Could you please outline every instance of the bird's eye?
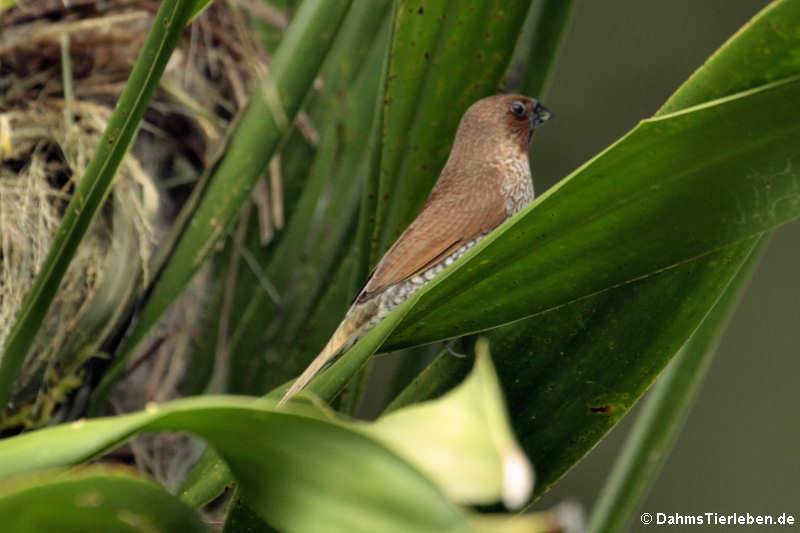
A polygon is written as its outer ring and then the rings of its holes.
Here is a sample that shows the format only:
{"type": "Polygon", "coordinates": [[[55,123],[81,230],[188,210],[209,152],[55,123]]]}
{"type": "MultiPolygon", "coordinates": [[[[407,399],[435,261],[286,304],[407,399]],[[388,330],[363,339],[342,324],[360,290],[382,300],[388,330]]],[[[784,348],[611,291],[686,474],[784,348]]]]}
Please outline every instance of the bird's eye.
{"type": "Polygon", "coordinates": [[[509,107],[510,112],[515,116],[519,118],[524,118],[526,114],[526,106],[522,102],[518,101],[513,101],[509,107]]]}

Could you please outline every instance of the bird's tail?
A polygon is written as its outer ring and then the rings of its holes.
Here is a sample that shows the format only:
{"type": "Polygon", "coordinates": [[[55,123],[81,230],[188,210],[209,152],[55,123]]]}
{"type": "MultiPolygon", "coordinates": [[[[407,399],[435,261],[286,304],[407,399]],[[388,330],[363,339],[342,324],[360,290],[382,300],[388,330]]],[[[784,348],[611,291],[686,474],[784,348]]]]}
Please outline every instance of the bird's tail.
{"type": "Polygon", "coordinates": [[[322,370],[331,363],[357,340],[363,332],[370,316],[373,312],[371,302],[367,304],[361,304],[357,303],[352,306],[323,349],[319,354],[295,381],[279,401],[278,406],[282,405],[307,386],[310,381],[322,370]]]}

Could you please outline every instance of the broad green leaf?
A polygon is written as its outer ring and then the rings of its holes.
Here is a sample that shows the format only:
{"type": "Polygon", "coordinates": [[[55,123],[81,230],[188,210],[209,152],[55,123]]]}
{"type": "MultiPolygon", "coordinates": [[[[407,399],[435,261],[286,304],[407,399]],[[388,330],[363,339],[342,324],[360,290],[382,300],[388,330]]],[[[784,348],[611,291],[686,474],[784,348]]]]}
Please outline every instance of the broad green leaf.
{"type": "MultiPolygon", "coordinates": [[[[717,300],[720,287],[742,269],[733,267],[744,263],[764,241],[758,236],[723,251],[700,258],[639,282],[611,289],[602,294],[564,306],[492,332],[490,337],[506,356],[499,361],[498,370],[512,406],[518,401],[542,406],[512,414],[514,425],[528,454],[534,459],[539,475],[538,494],[557,479],[591,448],[621,414],[615,408],[605,414],[601,397],[593,397],[595,390],[605,390],[605,398],[617,394],[628,406],[642,392],[699,324],[703,316],[702,309],[710,310],[717,300]],[[571,416],[553,417],[551,409],[562,405],[557,389],[564,391],[565,400],[588,387],[582,409],[579,401],[571,416]],[[598,386],[593,379],[595,368],[616,369],[617,377],[598,386]],[[518,375],[520,369],[535,369],[540,365],[551,367],[543,377],[518,375]],[[670,334],[662,332],[660,324],[684,323],[670,334]],[[594,355],[584,347],[593,343],[599,344],[594,355]],[[727,274],[720,269],[721,263],[728,263],[727,274]],[[557,455],[563,446],[572,450],[557,455]],[[620,359],[627,353],[631,359],[620,359]]],[[[723,47],[677,91],[659,114],[703,102],[704,95],[719,96],[756,87],[773,79],[789,76],[799,71],[795,52],[800,35],[800,4],[787,1],[774,3],[757,16],[723,47]]],[[[440,357],[398,397],[393,408],[440,394],[464,373],[465,363],[450,357],[440,357]]]]}
{"type": "Polygon", "coordinates": [[[658,475],[672,445],[680,432],[696,394],[706,374],[732,311],[751,277],[767,241],[762,239],[750,254],[748,259],[698,328],[659,378],[651,390],[641,411],[595,504],[588,530],[592,533],[621,531],[626,529],[631,517],[641,502],[647,489],[658,475]]]}
{"type": "Polygon", "coordinates": [[[231,468],[245,502],[267,522],[282,531],[472,531],[468,516],[445,497],[446,493],[463,502],[486,501],[503,496],[509,503],[522,505],[530,493],[530,479],[525,477],[527,461],[520,453],[509,430],[497,381],[484,343],[474,372],[461,391],[454,392],[448,399],[416,407],[414,417],[433,423],[459,416],[461,429],[435,437],[427,426],[409,427],[402,410],[377,423],[349,422],[306,401],[295,401],[277,410],[274,401],[242,397],[201,397],[150,406],[143,412],[74,423],[32,432],[0,441],[0,479],[19,474],[80,463],[108,451],[141,431],[188,431],[207,439],[231,468]],[[434,443],[440,453],[450,453],[451,461],[439,463],[430,459],[434,443]],[[466,434],[472,442],[467,447],[460,439],[466,434]],[[459,486],[450,478],[459,470],[459,486]],[[471,471],[480,475],[467,476],[462,473],[471,471]]]}
{"type": "Polygon", "coordinates": [[[420,404],[383,416],[374,423],[365,426],[367,433],[376,437],[402,456],[412,458],[419,468],[437,482],[455,502],[489,504],[502,499],[508,508],[517,509],[527,502],[533,486],[533,474],[530,465],[511,434],[502,403],[502,394],[488,353],[489,347],[486,339],[480,339],[476,346],[475,369],[462,384],[440,399],[420,404]]]}
{"type": "Polygon", "coordinates": [[[742,249],[753,250],[756,241],[749,241],[713,255],[710,261],[697,261],[632,284],[621,290],[599,295],[570,306],[563,313],[550,313],[531,319],[524,329],[511,326],[491,333],[498,350],[518,354],[501,369],[509,404],[516,407],[510,412],[524,448],[537,466],[539,482],[535,493],[541,494],[592,448],[632,406],[676,353],[728,287],[731,278],[740,271],[739,255],[742,249]]]}
{"type": "MultiPolygon", "coordinates": [[[[785,173],[787,159],[794,154],[789,134],[772,127],[794,128],[796,110],[792,104],[798,82],[790,80],[759,88],[759,73],[775,63],[784,65],[783,78],[795,74],[792,63],[782,59],[791,53],[798,37],[784,27],[799,19],[795,4],[784,9],[768,9],[747,29],[772,36],[775,47],[752,65],[754,90],[679,113],[643,122],[637,129],[538,200],[529,209],[486,238],[455,265],[414,296],[421,301],[409,313],[383,348],[394,348],[449,337],[508,322],[550,309],[718,249],[797,215],[798,200],[791,168],[785,173]],[[660,158],[663,173],[660,178],[673,181],[668,188],[653,179],[652,158],[660,158]],[[777,204],[759,201],[759,195],[767,191],[780,198],[779,184],[787,196],[777,204]],[[735,165],[744,163],[748,170],[760,161],[765,174],[757,177],[735,165]],[[752,106],[743,110],[750,120],[724,114],[752,106]],[[741,204],[736,185],[751,205],[741,204]],[[689,131],[699,146],[688,146],[689,131]],[[784,17],[780,25],[771,24],[774,16],[784,17]],[[774,145],[779,152],[771,152],[761,141],[774,145]],[[716,133],[706,138],[704,127],[712,128],[716,133]],[[725,148],[719,154],[707,140],[725,148]],[[653,232],[641,233],[641,227],[653,227],[653,232]],[[698,149],[707,155],[714,152],[713,158],[703,158],[698,149]],[[748,157],[761,152],[761,161],[748,157]],[[784,210],[782,214],[770,208],[774,205],[784,210]],[[751,153],[735,153],[738,147],[751,153]],[[634,154],[633,148],[646,150],[634,154]],[[613,161],[620,165],[615,172],[613,161]]],[[[329,379],[342,384],[366,356],[359,351],[350,369],[344,361],[329,379]]],[[[716,56],[738,53],[737,39],[733,39],[716,56]]]]}
{"type": "Polygon", "coordinates": [[[800,154],[795,138],[800,132],[800,79],[794,77],[661,117],[646,120],[615,144],[533,202],[528,208],[478,243],[465,257],[435,281],[389,340],[385,349],[432,341],[483,330],[524,318],[683,263],[753,236],[800,216],[800,169],[793,162],[800,154]]]}
{"type": "MultiPolygon", "coordinates": [[[[776,1],[760,13],[708,60],[669,100],[656,116],[662,118],[669,113],[700,105],[718,97],[728,98],[739,92],[753,90],[775,80],[786,79],[800,73],[800,60],[796,52],[800,39],[800,4],[790,1],[776,1]]],[[[758,226],[758,218],[764,210],[772,215],[770,198],[777,199],[781,195],[765,196],[774,192],[769,177],[781,182],[791,193],[793,189],[792,178],[798,171],[791,166],[791,143],[787,143],[789,155],[763,150],[766,155],[760,166],[763,175],[757,175],[759,162],[744,158],[738,171],[738,181],[742,182],[743,196],[738,196],[727,180],[709,194],[714,203],[706,204],[702,184],[707,176],[700,176],[697,183],[689,182],[686,193],[694,198],[695,205],[682,203],[679,193],[673,185],[664,191],[653,178],[646,181],[647,189],[640,192],[654,193],[660,188],[666,202],[673,206],[672,218],[684,218],[676,224],[670,224],[670,218],[655,218],[650,223],[656,232],[637,235],[642,240],[650,239],[652,247],[661,246],[667,253],[669,241],[689,252],[683,245],[684,235],[689,242],[698,233],[712,233],[715,227],[727,224],[728,220],[722,217],[727,213],[733,223],[719,232],[729,235],[734,228],[745,229],[746,221],[739,218],[740,210],[747,217],[747,209],[752,209],[751,230],[758,226]],[[667,232],[675,230],[671,240],[659,241],[658,232],[667,232]],[[685,234],[678,232],[681,225],[690,227],[685,234]],[[705,221],[710,219],[713,228],[703,227],[705,221]]],[[[590,174],[598,177],[598,183],[588,183],[586,191],[580,191],[583,199],[595,188],[603,188],[602,182],[613,182],[614,187],[607,186],[612,202],[624,201],[622,186],[629,182],[632,169],[625,164],[616,170],[605,168],[609,174],[597,176],[597,165],[621,150],[628,151],[630,137],[643,128],[659,129],[653,122],[646,121],[627,136],[583,167],[543,197],[537,200],[537,204],[551,204],[543,211],[552,212],[557,206],[547,199],[564,196],[576,186],[576,177],[580,183],[590,174]]],[[[713,172],[721,154],[729,154],[732,146],[725,146],[724,152],[715,152],[713,160],[709,158],[704,136],[697,146],[686,146],[686,139],[675,139],[676,147],[659,146],[641,155],[651,158],[663,150],[685,149],[684,157],[711,164],[705,171],[713,172]]],[[[766,108],[753,110],[750,120],[734,121],[733,128],[748,136],[758,136],[756,129],[770,129],[767,112],[773,111],[772,100],[760,104],[766,108]],[[756,123],[760,128],[749,129],[756,123]]],[[[518,232],[522,232],[530,219],[540,208],[530,210],[503,228],[509,230],[508,240],[518,232]]],[[[576,200],[563,199],[555,204],[570,203],[562,208],[572,213],[571,203],[576,200]]],[[[536,305],[527,311],[532,314],[544,307],[540,297],[536,305]]],[[[547,277],[539,282],[553,283],[552,275],[545,271],[539,275],[547,277]]],[[[600,261],[593,251],[585,254],[587,261],[600,261]]],[[[663,178],[674,177],[679,168],[671,167],[663,178]]],[[[410,324],[422,318],[412,313],[404,324],[410,324]]],[[[617,260],[627,268],[633,265],[621,255],[617,260]]],[[[613,247],[604,243],[598,251],[603,254],[613,247]]],[[[565,212],[558,212],[552,214],[564,223],[565,212]]],[[[629,248],[623,251],[628,255],[645,252],[629,248]]],[[[622,229],[614,227],[614,231],[620,230],[612,242],[619,242],[622,229]]],[[[524,246],[532,240],[526,237],[516,244],[524,246]]],[[[533,257],[540,257],[540,246],[536,245],[533,257]]],[[[640,218],[635,222],[645,228],[646,219],[640,218]]],[[[647,173],[652,178],[658,170],[648,168],[647,173]]],[[[785,209],[791,197],[779,201],[785,209]]],[[[402,337],[393,339],[393,344],[402,344],[402,337]]],[[[641,205],[645,198],[636,196],[637,205],[641,205]]],[[[484,240],[495,240],[500,231],[484,240]]],[[[476,264],[491,258],[473,259],[476,264]]],[[[775,102],[779,107],[792,102],[775,102]]],[[[651,259],[641,254],[639,261],[651,259]]],[[[590,282],[591,276],[585,276],[583,282],[590,282]]],[[[504,276],[498,272],[494,272],[499,279],[504,276]]],[[[437,310],[438,317],[447,316],[437,310]]],[[[514,278],[521,285],[524,280],[514,278]]],[[[415,335],[415,342],[423,341],[415,335]]],[[[555,263],[549,271],[555,271],[555,263]]],[[[470,295],[480,292],[471,290],[470,295]]],[[[603,212],[609,207],[604,204],[603,212]]],[[[684,115],[684,121],[691,115],[684,115]]],[[[420,308],[417,312],[426,312],[420,308]]]]}
{"type": "Polygon", "coordinates": [[[230,467],[245,499],[269,524],[285,532],[352,531],[440,531],[444,530],[469,531],[466,519],[459,509],[448,502],[438,488],[397,456],[376,441],[325,417],[309,404],[292,406],[288,409],[276,410],[273,403],[250,398],[205,396],[153,406],[145,412],[80,422],[33,432],[0,441],[0,477],[30,471],[82,462],[119,444],[141,431],[190,431],[206,439],[218,450],[230,467]]]}
{"type": "MultiPolygon", "coordinates": [[[[537,470],[536,495],[541,494],[592,448],[597,441],[625,414],[697,327],[740,269],[739,253],[754,249],[756,238],[713,254],[708,260],[696,260],[681,266],[512,325],[494,330],[489,334],[494,352],[507,355],[499,359],[498,372],[508,400],[510,414],[520,441],[537,470]]],[[[458,375],[463,364],[444,354],[408,388],[414,393],[403,393],[393,407],[441,393],[451,374],[458,375]]]]}
{"type": "MultiPolygon", "coordinates": [[[[425,403],[382,417],[374,423],[359,425],[358,430],[370,435],[408,460],[437,483],[452,500],[457,502],[490,504],[502,499],[509,508],[518,508],[526,502],[531,493],[533,478],[530,465],[510,432],[502,401],[502,396],[488,351],[488,343],[482,338],[476,347],[476,357],[474,370],[461,385],[439,400],[425,403]]],[[[558,521],[556,517],[543,513],[518,519],[507,516],[472,517],[479,531],[515,531],[524,526],[524,531],[550,531],[558,521]]],[[[259,520],[249,515],[245,505],[237,502],[232,511],[236,520],[252,524],[259,520]]]]}
{"type": "Polygon", "coordinates": [[[160,487],[120,468],[91,467],[82,469],[41,473],[7,481],[0,490],[0,519],[4,531],[16,533],[37,533],[48,531],[83,533],[89,531],[101,531],[105,533],[137,533],[208,532],[209,530],[195,512],[160,487]]]}
{"type": "MultiPolygon", "coordinates": [[[[198,505],[209,501],[220,494],[229,484],[233,483],[233,477],[215,450],[208,447],[191,471],[190,476],[183,484],[179,491],[183,500],[192,505],[198,505]],[[205,471],[214,471],[216,479],[211,479],[206,477],[205,471]]],[[[351,283],[338,282],[330,283],[325,294],[304,328],[304,333],[298,341],[299,346],[294,349],[292,353],[307,351],[309,346],[313,347],[326,341],[329,334],[340,320],[339,316],[328,311],[336,306],[341,307],[340,303],[349,301],[352,296],[351,283]]],[[[342,263],[337,279],[343,279],[354,271],[354,259],[350,258],[342,263]]],[[[287,389],[288,385],[270,393],[270,397],[279,400],[278,394],[287,389]]]]}
{"type": "Polygon", "coordinates": [[[146,40],[95,153],[76,187],[51,247],[38,275],[25,299],[0,355],[0,407],[6,404],[13,383],[59,286],[60,282],[84,234],[111,189],[115,173],[133,140],[142,116],[158,83],[169,58],[191,14],[195,0],[178,0],[161,4],[146,40]]]}
{"type": "MultiPolygon", "coordinates": [[[[669,100],[656,116],[700,103],[706,98],[727,95],[796,73],[800,68],[795,51],[800,35],[800,7],[796,2],[782,1],[773,3],[755,17],[706,62],[669,100]]],[[[625,287],[612,290],[609,296],[624,304],[619,310],[621,316],[652,312],[659,303],[659,291],[669,300],[669,295],[674,292],[669,278],[662,277],[661,281],[652,281],[662,287],[651,286],[646,292],[652,296],[643,298],[634,294],[627,296],[625,287]]],[[[731,249],[726,261],[744,265],[739,271],[747,270],[746,262],[757,260],[753,257],[759,253],[744,243],[731,249]]],[[[533,419],[528,424],[523,417],[514,420],[515,427],[522,436],[539,432],[533,419]]],[[[578,315],[575,319],[586,336],[592,335],[593,323],[591,314],[578,315]]],[[[705,286],[685,291],[684,298],[689,302],[703,298],[702,293],[714,295],[705,286]]],[[[538,327],[535,320],[528,320],[510,328],[514,335],[523,335],[522,330],[538,327]]],[[[517,382],[512,370],[506,373],[501,365],[499,374],[509,376],[504,385],[517,382]]],[[[570,316],[579,303],[554,312],[570,316]]],[[[753,248],[760,250],[764,246],[765,236],[755,238],[753,248]]],[[[713,255],[696,261],[710,264],[717,259],[713,255]]],[[[724,303],[714,306],[714,314],[723,313],[724,303]]],[[[652,376],[640,375],[638,380],[647,381],[656,375],[657,366],[652,376]]],[[[587,451],[595,444],[591,439],[586,439],[584,446],[587,451]]],[[[620,327],[618,338],[625,339],[629,333],[620,327]]],[[[703,284],[709,286],[718,284],[720,280],[710,279],[703,284]]],[[[713,307],[715,300],[706,296],[708,310],[713,307]]],[[[446,373],[447,360],[441,360],[439,367],[446,373]]],[[[619,345],[612,340],[609,346],[619,350],[619,345]]],[[[561,468],[565,470],[571,465],[567,461],[561,468]]],[[[679,268],[695,268],[691,264],[679,268]]],[[[632,382],[636,379],[631,368],[632,382]]],[[[430,395],[416,396],[423,399],[430,395]]],[[[535,352],[535,347],[531,345],[531,352],[535,352]]],[[[644,351],[639,357],[647,357],[644,351]]],[[[541,340],[547,342],[547,335],[541,340]]]]}
{"type": "MultiPolygon", "coordinates": [[[[727,316],[735,305],[735,286],[738,280],[734,280],[723,301],[719,302],[656,386],[625,447],[625,453],[620,458],[593,511],[591,530],[611,530],[623,527],[649,484],[656,476],[667,450],[679,431],[691,401],[713,354],[727,316]],[[647,460],[642,462],[643,450],[647,450],[647,460]]],[[[660,112],[667,112],[694,103],[709,95],[721,95],[751,87],[759,82],[770,81],[800,69],[800,59],[796,52],[796,42],[800,36],[800,27],[797,2],[779,1],[772,3],[716,54],[667,102],[660,112]]],[[[748,256],[742,253],[743,271],[752,269],[755,254],[748,256]]],[[[760,246],[765,248],[768,238],[762,235],[760,246]]]]}
{"type": "Polygon", "coordinates": [[[747,238],[800,214],[800,188],[795,187],[797,176],[784,166],[797,150],[791,134],[800,129],[800,109],[793,104],[800,95],[800,80],[790,79],[723,100],[643,123],[633,132],[483,240],[388,317],[317,381],[325,380],[323,397],[333,388],[340,388],[377,347],[371,344],[380,340],[384,349],[438,339],[488,328],[540,313],[709,253],[747,238]],[[667,184],[654,181],[655,158],[660,161],[667,184]],[[687,147],[690,142],[701,143],[709,162],[687,147]],[[743,129],[741,122],[771,125],[743,129]],[[764,173],[755,175],[757,167],[760,160],[764,173]],[[625,174],[610,170],[625,167],[625,174]],[[640,232],[641,227],[652,227],[652,231],[640,232]],[[744,139],[738,131],[748,130],[744,139]]]}
{"type": "Polygon", "coordinates": [[[136,346],[182,291],[222,236],[226,235],[241,207],[264,170],[297,111],[350,5],[350,0],[306,0],[296,15],[270,65],[270,72],[258,83],[226,147],[225,153],[209,172],[208,186],[204,189],[189,224],[179,230],[181,234],[133,329],[120,347],[114,364],[95,391],[90,406],[90,413],[98,413],[110,391],[123,372],[136,346]]]}

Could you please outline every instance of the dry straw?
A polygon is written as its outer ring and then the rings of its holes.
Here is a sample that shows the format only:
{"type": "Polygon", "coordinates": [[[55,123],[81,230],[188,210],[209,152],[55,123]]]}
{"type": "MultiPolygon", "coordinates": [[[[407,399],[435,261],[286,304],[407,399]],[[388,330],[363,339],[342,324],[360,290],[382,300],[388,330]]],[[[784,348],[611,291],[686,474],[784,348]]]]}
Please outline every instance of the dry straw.
{"type": "MultiPolygon", "coordinates": [[[[97,357],[131,317],[133,304],[149,282],[148,264],[166,221],[175,214],[203,170],[224,141],[227,125],[245,101],[253,61],[265,62],[268,57],[254,46],[235,5],[215,5],[194,23],[173,56],[136,141],[117,174],[110,198],[93,224],[70,267],[16,384],[11,403],[0,414],[0,431],[18,427],[33,427],[73,416],[75,391],[88,386],[85,363],[97,357]]],[[[76,182],[85,170],[143,42],[157,6],[151,2],[134,0],[52,2],[27,0],[0,14],[0,269],[0,347],[6,337],[25,294],[41,266],[76,182]]],[[[163,400],[175,396],[182,372],[189,360],[193,325],[200,322],[202,299],[196,291],[179,303],[145,348],[147,360],[127,381],[116,404],[129,410],[151,399],[163,400]]]]}
{"type": "MultiPolygon", "coordinates": [[[[97,354],[98,340],[106,337],[138,290],[147,280],[147,266],[155,240],[154,224],[158,220],[159,194],[151,177],[146,174],[135,157],[130,156],[122,163],[110,202],[92,225],[62,283],[15,386],[14,401],[1,424],[5,427],[19,425],[36,426],[48,420],[53,409],[80,380],[78,373],[86,359],[97,354]]],[[[106,107],[86,103],[72,102],[75,119],[70,128],[65,124],[62,108],[56,105],[37,105],[35,110],[3,112],[2,119],[7,125],[0,179],[0,345],[7,335],[24,296],[42,265],[74,185],[74,178],[81,175],[111,113],[106,107]]]]}

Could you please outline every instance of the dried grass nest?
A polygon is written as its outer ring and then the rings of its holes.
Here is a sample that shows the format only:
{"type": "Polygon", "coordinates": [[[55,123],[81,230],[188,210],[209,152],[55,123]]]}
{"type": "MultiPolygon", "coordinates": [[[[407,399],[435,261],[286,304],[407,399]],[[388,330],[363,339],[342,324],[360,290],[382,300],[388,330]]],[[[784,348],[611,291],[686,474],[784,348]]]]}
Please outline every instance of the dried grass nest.
{"type": "MultiPolygon", "coordinates": [[[[131,307],[149,280],[148,263],[167,220],[172,217],[222,142],[227,124],[246,101],[246,87],[255,59],[262,63],[266,58],[253,43],[236,10],[229,4],[214,5],[192,25],[174,54],[146,116],[136,142],[119,169],[111,195],[84,240],[63,281],[12,393],[12,400],[0,413],[0,431],[22,427],[33,427],[72,417],[70,399],[85,382],[86,362],[100,354],[106,341],[130,318],[131,307]]],[[[42,264],[75,186],[88,164],[152,22],[158,3],[139,0],[97,2],[85,0],[23,2],[0,14],[0,254],[0,347],[6,338],[23,299],[42,264]]],[[[169,365],[186,363],[174,359],[175,345],[167,343],[161,350],[169,365]]],[[[165,387],[175,389],[177,382],[175,369],[162,373],[171,380],[165,387]]],[[[131,385],[138,390],[153,390],[153,382],[131,385]]],[[[192,311],[180,308],[171,318],[176,321],[192,311]]],[[[171,336],[172,342],[191,342],[186,336],[171,336]]],[[[156,386],[160,400],[171,394],[156,386]]],[[[169,329],[188,329],[174,322],[169,329]]]]}
{"type": "MultiPolygon", "coordinates": [[[[11,403],[6,409],[0,427],[37,426],[47,421],[56,405],[60,404],[71,390],[81,384],[79,373],[87,359],[98,353],[100,339],[107,337],[147,277],[147,267],[156,237],[160,205],[160,195],[151,177],[145,173],[135,157],[127,157],[120,168],[112,196],[91,227],[68,270],[16,383],[11,403]]],[[[62,217],[73,187],[73,177],[85,168],[111,113],[106,107],[75,102],[80,119],[66,128],[62,109],[41,105],[35,110],[5,112],[0,117],[5,133],[6,147],[0,173],[0,341],[7,336],[25,295],[41,267],[62,217]]]]}

